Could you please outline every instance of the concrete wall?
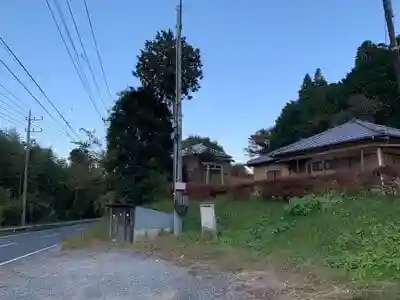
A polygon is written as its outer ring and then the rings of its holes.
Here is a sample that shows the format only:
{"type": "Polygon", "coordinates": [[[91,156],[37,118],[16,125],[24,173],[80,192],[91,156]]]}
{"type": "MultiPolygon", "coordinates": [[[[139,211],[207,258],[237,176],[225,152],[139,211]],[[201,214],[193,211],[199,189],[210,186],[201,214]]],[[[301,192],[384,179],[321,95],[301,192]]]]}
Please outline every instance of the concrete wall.
{"type": "Polygon", "coordinates": [[[267,172],[269,171],[273,171],[280,170],[280,176],[283,177],[289,176],[289,172],[288,165],[284,164],[270,164],[268,165],[263,165],[255,166],[253,169],[253,173],[254,179],[255,181],[268,179],[267,178],[267,172]]]}
{"type": "MultiPolygon", "coordinates": [[[[173,214],[142,207],[136,207],[135,214],[135,229],[169,229],[173,228],[173,214]]],[[[173,205],[171,200],[171,212],[172,210],[172,205],[173,205]]]]}

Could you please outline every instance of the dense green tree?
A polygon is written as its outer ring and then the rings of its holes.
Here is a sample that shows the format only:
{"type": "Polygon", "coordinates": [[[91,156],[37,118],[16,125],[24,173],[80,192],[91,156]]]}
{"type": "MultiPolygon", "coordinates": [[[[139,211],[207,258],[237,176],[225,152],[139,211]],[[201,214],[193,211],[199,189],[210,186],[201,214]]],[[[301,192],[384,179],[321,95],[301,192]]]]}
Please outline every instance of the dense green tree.
{"type": "MultiPolygon", "coordinates": [[[[151,89],[156,96],[166,101],[170,104],[174,98],[175,94],[176,43],[176,39],[172,30],[163,30],[158,32],[153,40],[147,40],[143,48],[138,56],[138,61],[133,75],[138,78],[143,86],[151,89]]],[[[200,87],[199,81],[203,78],[202,64],[199,49],[194,47],[187,42],[185,37],[182,37],[181,47],[182,63],[182,98],[190,98],[192,93],[197,91],[200,87]]]]}
{"type": "Polygon", "coordinates": [[[270,151],[271,147],[270,140],[271,140],[272,132],[273,128],[267,128],[265,129],[261,129],[257,131],[248,138],[248,145],[249,146],[244,149],[246,153],[249,157],[254,157],[261,154],[264,154],[270,151]]]}
{"type": "Polygon", "coordinates": [[[156,97],[151,89],[143,88],[131,88],[121,93],[113,108],[109,120],[109,126],[107,134],[107,156],[105,166],[111,186],[125,202],[139,204],[154,200],[156,191],[160,184],[160,180],[170,172],[172,168],[171,160],[172,150],[172,126],[170,120],[170,112],[166,103],[156,97]]]}
{"type": "Polygon", "coordinates": [[[323,76],[321,69],[317,69],[313,78],[308,74],[305,75],[296,100],[287,103],[276,120],[275,125],[268,135],[259,135],[260,129],[249,138],[249,146],[253,146],[253,155],[265,153],[265,147],[254,147],[254,145],[261,145],[266,142],[269,146],[268,150],[272,150],[308,137],[354,118],[358,118],[389,126],[400,127],[400,99],[397,87],[393,57],[387,45],[374,43],[370,41],[364,41],[357,50],[354,66],[350,72],[338,83],[328,83],[323,76]],[[254,144],[255,137],[259,138],[256,144],[254,144]]]}
{"type": "MultiPolygon", "coordinates": [[[[58,158],[51,149],[44,148],[32,143],[29,165],[27,204],[27,219],[28,223],[46,222],[93,217],[102,213],[95,202],[104,191],[103,177],[98,164],[90,164],[90,174],[98,174],[95,176],[88,176],[87,152],[82,152],[80,147],[70,152],[72,159],[70,163],[63,159],[58,158]],[[75,191],[78,185],[81,197],[76,202],[75,191]],[[86,168],[76,168],[76,164],[82,164],[86,168]]],[[[21,197],[23,178],[25,146],[14,131],[0,131],[0,166],[2,170],[0,177],[0,226],[20,224],[21,209],[22,205],[21,197]]]]}
{"type": "Polygon", "coordinates": [[[314,75],[314,80],[312,84],[316,87],[324,87],[328,85],[328,83],[324,77],[320,68],[317,68],[314,75]]]}
{"type": "Polygon", "coordinates": [[[218,151],[225,152],[223,146],[219,144],[216,140],[212,140],[208,137],[205,137],[197,135],[190,135],[182,141],[182,148],[184,149],[197,144],[202,144],[205,146],[218,151]]]}

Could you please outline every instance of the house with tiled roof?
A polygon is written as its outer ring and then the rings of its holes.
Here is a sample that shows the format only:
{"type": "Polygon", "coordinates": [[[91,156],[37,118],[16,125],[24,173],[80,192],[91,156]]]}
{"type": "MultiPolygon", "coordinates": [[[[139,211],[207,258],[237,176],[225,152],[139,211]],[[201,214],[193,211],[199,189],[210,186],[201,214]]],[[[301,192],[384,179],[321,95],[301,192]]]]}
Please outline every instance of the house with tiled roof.
{"type": "Polygon", "coordinates": [[[229,182],[232,158],[231,156],[222,151],[208,147],[201,143],[199,143],[186,148],[182,150],[182,155],[188,182],[195,182],[209,184],[226,184],[229,182]]]}
{"type": "Polygon", "coordinates": [[[400,129],[376,124],[370,122],[354,119],[346,123],[332,128],[313,136],[275,150],[265,155],[252,159],[247,162],[247,166],[254,168],[254,180],[275,179],[279,177],[311,175],[317,175],[330,174],[339,171],[364,171],[373,169],[379,166],[388,165],[395,166],[400,164],[400,129]]]}

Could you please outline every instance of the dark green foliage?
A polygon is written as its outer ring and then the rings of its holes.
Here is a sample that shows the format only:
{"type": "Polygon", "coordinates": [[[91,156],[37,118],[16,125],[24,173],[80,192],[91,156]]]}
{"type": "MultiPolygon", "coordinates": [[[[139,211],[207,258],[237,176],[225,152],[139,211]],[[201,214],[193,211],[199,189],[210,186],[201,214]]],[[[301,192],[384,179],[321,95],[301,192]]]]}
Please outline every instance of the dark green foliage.
{"type": "Polygon", "coordinates": [[[243,150],[251,157],[253,157],[261,154],[265,154],[269,152],[270,150],[270,141],[272,133],[272,128],[269,128],[265,129],[261,129],[257,131],[248,138],[248,147],[243,150]]]}
{"type": "MultiPolygon", "coordinates": [[[[103,211],[96,207],[99,196],[104,192],[104,181],[101,169],[91,150],[90,143],[72,150],[70,154],[71,163],[56,157],[51,149],[44,148],[32,144],[29,167],[27,206],[27,223],[49,222],[54,221],[96,217],[103,211]]],[[[0,132],[0,226],[20,225],[21,207],[21,194],[23,181],[24,159],[24,145],[15,132],[0,132]]]]}
{"type": "MultiPolygon", "coordinates": [[[[164,30],[157,32],[154,40],[147,40],[144,47],[138,57],[138,61],[133,75],[138,78],[143,86],[151,89],[156,96],[169,103],[174,99],[175,93],[175,79],[176,57],[175,49],[176,39],[171,29],[167,31],[164,30]]],[[[200,87],[199,82],[203,77],[202,66],[200,55],[200,50],[188,44],[185,37],[182,37],[181,47],[182,65],[182,96],[190,98],[190,94],[197,91],[200,87]]]]}
{"type": "Polygon", "coordinates": [[[289,203],[285,208],[286,212],[290,215],[295,216],[306,216],[313,212],[322,210],[322,205],[321,201],[317,198],[303,197],[305,198],[294,198],[290,199],[289,203]]]}
{"type": "MultiPolygon", "coordinates": [[[[176,61],[176,38],[171,30],[165,31],[158,31],[154,39],[146,41],[140,53],[133,75],[139,79],[141,86],[123,91],[115,104],[108,120],[109,124],[107,135],[107,151],[105,163],[107,178],[108,188],[116,193],[115,198],[121,201],[138,205],[155,200],[161,193],[165,193],[170,187],[167,182],[172,180],[172,132],[171,113],[169,107],[175,99],[176,61]]],[[[201,87],[199,83],[203,76],[200,50],[191,46],[183,36],[181,43],[182,91],[182,99],[188,98],[201,87]]],[[[183,172],[184,180],[187,174],[183,172]]]]}
{"type": "Polygon", "coordinates": [[[157,190],[160,186],[164,176],[170,176],[172,165],[171,157],[172,153],[172,125],[170,121],[170,113],[166,103],[158,99],[149,89],[143,88],[134,89],[130,88],[122,93],[114,106],[109,119],[109,126],[107,134],[107,146],[108,152],[105,166],[107,171],[110,185],[127,203],[141,204],[146,202],[153,201],[157,190]]]}
{"type": "Polygon", "coordinates": [[[394,70],[393,57],[388,49],[387,45],[375,44],[370,41],[364,41],[357,50],[354,67],[339,83],[328,83],[323,76],[321,69],[316,70],[314,77],[306,73],[299,91],[297,100],[291,101],[286,104],[277,119],[274,127],[267,130],[268,134],[260,135],[258,131],[249,138],[249,148],[247,152],[251,154],[261,154],[308,137],[345,122],[353,118],[357,118],[395,127],[400,127],[400,103],[394,70]],[[254,145],[261,145],[255,148],[254,145]]]}

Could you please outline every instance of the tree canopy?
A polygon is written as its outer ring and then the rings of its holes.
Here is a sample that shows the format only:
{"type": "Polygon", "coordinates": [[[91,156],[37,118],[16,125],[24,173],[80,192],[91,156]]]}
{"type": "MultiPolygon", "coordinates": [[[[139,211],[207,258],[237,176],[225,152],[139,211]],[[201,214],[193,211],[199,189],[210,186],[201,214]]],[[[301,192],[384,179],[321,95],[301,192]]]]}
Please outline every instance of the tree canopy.
{"type": "MultiPolygon", "coordinates": [[[[46,222],[94,217],[101,214],[98,204],[99,196],[105,191],[103,177],[99,164],[92,164],[88,158],[90,151],[84,148],[76,148],[71,151],[69,161],[56,157],[52,150],[35,145],[31,145],[31,152],[29,166],[27,205],[27,219],[28,223],[46,222]]],[[[0,226],[20,224],[21,209],[22,205],[21,196],[23,180],[25,145],[15,132],[1,131],[0,136],[0,166],[2,171],[0,175],[0,226]]]]}
{"type": "MultiPolygon", "coordinates": [[[[158,191],[163,188],[165,181],[172,178],[172,132],[171,113],[168,106],[174,101],[175,91],[176,40],[171,30],[157,32],[154,40],[147,40],[137,59],[138,59],[133,75],[140,80],[141,86],[123,91],[113,108],[109,120],[109,126],[107,134],[107,151],[105,165],[109,187],[116,193],[120,200],[129,203],[140,204],[154,200],[158,191]]],[[[200,88],[199,81],[203,78],[200,50],[188,44],[185,37],[182,37],[182,97],[190,98],[191,94],[200,88]]]]}
{"type": "Polygon", "coordinates": [[[172,148],[172,125],[170,121],[170,113],[167,104],[155,97],[151,90],[142,87],[137,89],[131,88],[121,93],[119,98],[113,108],[109,120],[109,126],[107,134],[107,157],[105,166],[111,188],[117,192],[124,202],[138,204],[150,201],[154,196],[154,192],[160,183],[154,177],[158,174],[162,176],[171,172],[172,166],[171,162],[172,148]]]}
{"type": "Polygon", "coordinates": [[[217,140],[212,140],[208,137],[205,137],[197,135],[190,135],[182,141],[182,148],[184,149],[197,144],[202,144],[205,146],[218,151],[225,152],[223,146],[216,141],[217,140]]]}
{"type": "Polygon", "coordinates": [[[289,101],[283,108],[274,125],[257,131],[249,137],[249,145],[245,150],[251,156],[262,154],[283,146],[308,137],[345,122],[353,118],[357,118],[395,127],[400,127],[400,99],[397,89],[396,78],[394,70],[393,57],[387,45],[374,43],[370,41],[364,41],[357,50],[354,65],[350,72],[340,81],[336,83],[328,83],[324,77],[321,69],[317,69],[314,75],[306,74],[300,87],[297,99],[289,101]]]}
{"type": "MultiPolygon", "coordinates": [[[[142,85],[153,90],[155,95],[169,102],[173,100],[175,95],[176,39],[171,29],[158,31],[154,39],[146,41],[144,46],[137,58],[138,60],[133,75],[139,79],[142,85]]],[[[191,93],[196,92],[200,87],[199,81],[203,78],[202,64],[199,49],[194,47],[188,43],[185,37],[182,37],[181,45],[182,69],[182,98],[191,98],[191,93]]]]}

